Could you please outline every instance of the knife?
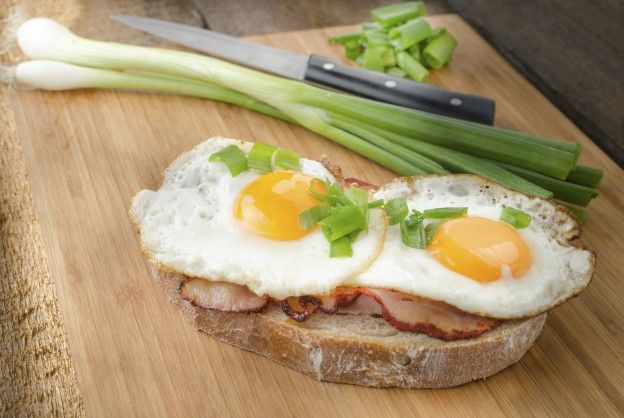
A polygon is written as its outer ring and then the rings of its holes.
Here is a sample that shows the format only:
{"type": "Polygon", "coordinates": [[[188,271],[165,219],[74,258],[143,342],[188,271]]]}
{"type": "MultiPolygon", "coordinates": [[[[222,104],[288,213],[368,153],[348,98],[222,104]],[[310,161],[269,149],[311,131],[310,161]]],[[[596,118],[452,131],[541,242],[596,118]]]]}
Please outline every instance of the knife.
{"type": "Polygon", "coordinates": [[[111,15],[112,19],[131,27],[187,47],[242,65],[289,78],[313,83],[370,99],[460,119],[486,124],[493,124],[495,105],[494,100],[488,98],[445,90],[410,80],[390,76],[386,74],[345,66],[315,54],[305,56],[196,27],[162,20],[135,16],[119,15],[111,15]]]}

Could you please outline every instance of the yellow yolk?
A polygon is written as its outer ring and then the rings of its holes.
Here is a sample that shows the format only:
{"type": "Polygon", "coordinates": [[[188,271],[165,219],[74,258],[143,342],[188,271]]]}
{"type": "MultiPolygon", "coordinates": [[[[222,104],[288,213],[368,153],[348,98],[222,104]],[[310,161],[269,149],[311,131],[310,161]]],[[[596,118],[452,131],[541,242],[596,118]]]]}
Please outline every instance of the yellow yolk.
{"type": "Polygon", "coordinates": [[[274,171],[263,175],[247,185],[239,194],[235,202],[234,211],[235,218],[251,232],[276,240],[295,240],[310,232],[313,228],[305,229],[300,225],[299,216],[301,212],[320,203],[317,199],[311,196],[308,191],[310,183],[314,178],[300,173],[289,171],[274,171]]]}
{"type": "Polygon", "coordinates": [[[479,217],[462,217],[444,222],[437,231],[428,249],[434,258],[450,269],[480,282],[490,282],[500,279],[503,274],[503,269],[506,265],[515,279],[521,276],[529,269],[531,263],[531,255],[529,249],[520,235],[513,227],[503,222],[479,217]]]}

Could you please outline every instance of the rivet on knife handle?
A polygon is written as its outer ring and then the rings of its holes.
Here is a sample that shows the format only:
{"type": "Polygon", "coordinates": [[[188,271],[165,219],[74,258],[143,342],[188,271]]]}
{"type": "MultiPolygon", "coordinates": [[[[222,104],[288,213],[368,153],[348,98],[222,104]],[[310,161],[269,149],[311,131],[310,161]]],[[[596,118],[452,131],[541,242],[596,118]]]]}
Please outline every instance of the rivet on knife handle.
{"type": "Polygon", "coordinates": [[[304,78],[308,81],[342,91],[379,101],[479,123],[492,125],[494,120],[495,104],[493,99],[445,90],[410,80],[393,77],[385,74],[341,65],[321,56],[312,54],[309,59],[304,78]]]}

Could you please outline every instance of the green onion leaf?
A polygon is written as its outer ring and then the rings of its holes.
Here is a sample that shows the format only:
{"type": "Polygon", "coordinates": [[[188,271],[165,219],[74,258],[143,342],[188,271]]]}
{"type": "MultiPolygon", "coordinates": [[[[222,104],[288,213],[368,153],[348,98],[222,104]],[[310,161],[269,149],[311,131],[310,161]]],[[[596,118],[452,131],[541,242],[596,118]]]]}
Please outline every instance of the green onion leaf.
{"type": "Polygon", "coordinates": [[[430,41],[423,51],[424,58],[427,64],[434,69],[441,69],[445,64],[451,60],[453,52],[457,45],[457,42],[450,33],[445,31],[441,34],[430,41]]]}
{"type": "Polygon", "coordinates": [[[345,206],[334,208],[331,215],[320,221],[317,223],[326,229],[328,236],[328,240],[331,242],[337,239],[345,236],[359,229],[364,229],[364,217],[360,208],[353,206],[345,206]]]}
{"type": "Polygon", "coordinates": [[[276,151],[277,147],[272,145],[256,142],[253,146],[248,156],[248,166],[262,171],[271,171],[273,168],[272,162],[273,154],[276,151]]]}
{"type": "Polygon", "coordinates": [[[387,201],[384,206],[384,210],[388,218],[388,221],[391,226],[400,222],[407,216],[409,211],[407,206],[406,199],[401,197],[399,198],[394,198],[387,201]]]}
{"type": "Polygon", "coordinates": [[[243,172],[248,171],[248,162],[247,157],[241,149],[235,145],[230,145],[213,154],[209,157],[209,161],[220,161],[226,164],[232,176],[234,177],[243,172]]]}
{"type": "Polygon", "coordinates": [[[375,71],[384,72],[384,66],[382,56],[384,52],[387,48],[383,46],[368,46],[364,52],[363,57],[363,64],[364,68],[375,71]]]}
{"type": "Polygon", "coordinates": [[[305,229],[307,229],[318,224],[321,220],[329,216],[331,208],[329,204],[323,202],[318,205],[312,207],[300,213],[299,217],[300,225],[305,229]]]}
{"type": "Polygon", "coordinates": [[[424,4],[420,1],[412,1],[401,3],[393,4],[377,8],[371,11],[371,15],[376,22],[385,27],[400,24],[416,17],[423,16],[426,12],[424,4]]]}
{"type": "Polygon", "coordinates": [[[368,209],[378,208],[384,205],[384,201],[383,199],[379,199],[368,203],[368,209]]]}
{"type": "Polygon", "coordinates": [[[400,230],[402,242],[406,245],[413,248],[420,249],[426,248],[426,241],[425,228],[423,224],[423,214],[413,209],[413,213],[408,217],[401,221],[400,226],[400,230]]]}
{"type": "Polygon", "coordinates": [[[341,257],[351,257],[353,253],[352,248],[352,241],[350,236],[344,236],[342,237],[330,242],[330,258],[341,257]]]}
{"type": "Polygon", "coordinates": [[[301,166],[300,161],[300,157],[297,153],[283,148],[279,148],[275,151],[274,162],[275,167],[279,167],[288,169],[293,170],[300,170],[301,166]]]}
{"type": "Polygon", "coordinates": [[[466,215],[468,211],[468,207],[445,207],[441,208],[429,209],[424,210],[423,214],[425,218],[430,219],[438,219],[453,218],[460,217],[466,215]]]}
{"type": "Polygon", "coordinates": [[[597,187],[601,180],[603,176],[603,170],[598,168],[590,167],[581,165],[577,165],[575,169],[570,172],[566,179],[566,181],[593,188],[597,187]]]}
{"type": "Polygon", "coordinates": [[[510,207],[505,207],[502,212],[499,219],[511,225],[515,228],[520,229],[525,228],[529,226],[531,222],[531,216],[524,212],[514,208],[510,207]]]}

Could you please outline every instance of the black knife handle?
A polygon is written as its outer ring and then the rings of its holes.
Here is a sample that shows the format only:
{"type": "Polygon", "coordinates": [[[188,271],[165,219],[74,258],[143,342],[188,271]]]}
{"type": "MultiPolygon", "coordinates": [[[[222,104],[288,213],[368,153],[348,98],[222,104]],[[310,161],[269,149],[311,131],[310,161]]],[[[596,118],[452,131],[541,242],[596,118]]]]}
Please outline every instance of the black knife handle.
{"type": "Polygon", "coordinates": [[[312,54],[309,59],[304,78],[308,81],[359,96],[392,104],[416,109],[460,119],[492,125],[494,117],[495,107],[494,100],[478,96],[454,92],[438,88],[425,84],[376,72],[345,66],[318,55],[312,54]]]}

